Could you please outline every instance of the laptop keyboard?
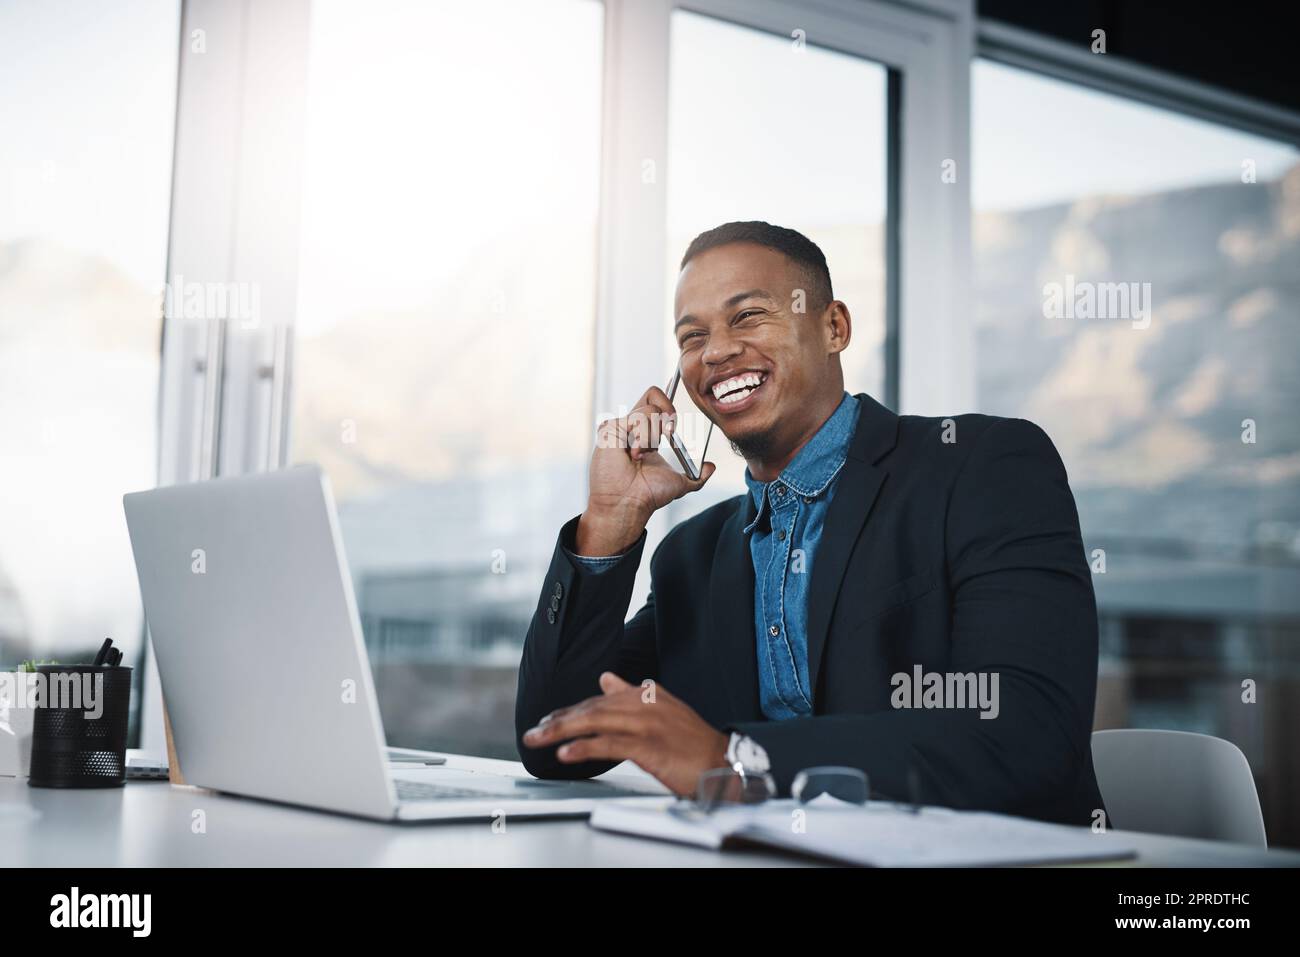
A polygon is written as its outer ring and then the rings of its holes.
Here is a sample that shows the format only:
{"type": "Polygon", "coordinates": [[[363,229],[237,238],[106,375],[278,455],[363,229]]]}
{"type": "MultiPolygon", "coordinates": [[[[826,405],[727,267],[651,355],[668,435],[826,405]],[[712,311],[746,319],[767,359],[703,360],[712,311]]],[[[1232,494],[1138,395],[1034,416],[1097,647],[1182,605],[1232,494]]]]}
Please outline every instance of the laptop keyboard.
{"type": "Polygon", "coordinates": [[[436,783],[405,778],[394,778],[398,801],[424,801],[454,799],[547,800],[578,798],[586,799],[631,796],[646,796],[647,792],[623,788],[604,782],[582,781],[557,781],[502,777],[481,788],[465,787],[448,783],[436,783]]]}
{"type": "Polygon", "coordinates": [[[435,784],[402,779],[397,779],[395,783],[397,796],[400,800],[419,801],[459,798],[473,798],[500,797],[499,793],[495,792],[459,787],[443,784],[435,784]]]}

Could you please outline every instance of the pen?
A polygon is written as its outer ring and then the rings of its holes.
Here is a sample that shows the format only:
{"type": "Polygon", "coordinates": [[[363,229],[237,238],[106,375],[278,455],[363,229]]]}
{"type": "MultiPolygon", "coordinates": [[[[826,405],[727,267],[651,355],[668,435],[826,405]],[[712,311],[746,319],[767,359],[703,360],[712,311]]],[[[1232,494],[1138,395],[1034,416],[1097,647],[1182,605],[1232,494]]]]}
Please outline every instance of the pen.
{"type": "Polygon", "coordinates": [[[109,653],[112,648],[112,639],[110,637],[105,639],[93,662],[94,666],[99,666],[104,664],[109,653]]]}

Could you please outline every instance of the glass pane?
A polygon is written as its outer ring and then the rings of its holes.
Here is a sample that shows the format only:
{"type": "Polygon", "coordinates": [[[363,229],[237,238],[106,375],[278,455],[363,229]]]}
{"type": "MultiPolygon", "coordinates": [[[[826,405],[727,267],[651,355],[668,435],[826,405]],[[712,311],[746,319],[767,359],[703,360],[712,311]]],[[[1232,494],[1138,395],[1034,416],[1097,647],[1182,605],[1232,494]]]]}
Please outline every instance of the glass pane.
{"type": "Polygon", "coordinates": [[[136,666],[133,706],[138,709],[143,617],[120,496],[155,484],[161,293],[165,275],[176,87],[179,4],[176,0],[41,3],[34,0],[0,5],[0,364],[0,477],[0,668],[30,657],[68,661],[90,660],[106,635],[123,649],[125,663],[136,666]]]}
{"type": "Polygon", "coordinates": [[[516,759],[512,703],[519,654],[560,524],[582,510],[591,437],[596,233],[599,172],[603,12],[595,2],[372,3],[319,0],[313,4],[301,272],[295,367],[294,459],[321,463],[331,477],[389,742],[516,759]]]}
{"type": "MultiPolygon", "coordinates": [[[[885,318],[886,102],[887,70],[879,64],[687,12],[672,13],[667,185],[668,225],[668,316],[681,258],[693,237],[707,229],[733,220],[763,220],[798,230],[818,244],[826,255],[836,297],[846,302],[853,320],[853,339],[842,357],[846,389],[883,398],[885,318]]],[[[725,437],[715,430],[707,456],[719,469],[704,489],[669,506],[671,522],[744,491],[744,461],[730,450],[725,437]]],[[[699,417],[682,425],[702,442],[708,425],[681,390],[682,415],[699,417]]],[[[670,317],[664,322],[668,355],[677,353],[670,317]]]]}
{"type": "Polygon", "coordinates": [[[1228,738],[1242,747],[1259,777],[1271,838],[1300,844],[1300,813],[1271,796],[1269,783],[1296,775],[1300,762],[1283,702],[1297,700],[1300,620],[1300,422],[1292,412],[1300,402],[1300,154],[1292,147],[990,63],[975,66],[973,118],[978,404],[982,412],[1026,417],[1044,426],[1061,451],[1077,498],[1102,616],[1102,667],[1096,727],[1153,727],[1205,732],[1228,738]],[[1242,703],[1245,680],[1257,682],[1257,704],[1242,703]]]}

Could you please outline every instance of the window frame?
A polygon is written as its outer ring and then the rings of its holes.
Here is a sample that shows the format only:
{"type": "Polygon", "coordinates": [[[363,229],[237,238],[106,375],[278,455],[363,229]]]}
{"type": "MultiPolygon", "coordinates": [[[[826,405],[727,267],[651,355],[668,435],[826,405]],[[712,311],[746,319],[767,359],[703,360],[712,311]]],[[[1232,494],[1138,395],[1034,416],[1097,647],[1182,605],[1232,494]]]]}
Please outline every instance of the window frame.
{"type": "Polygon", "coordinates": [[[1300,146],[1300,111],[1288,110],[1263,101],[1143,65],[1114,54],[1093,54],[1088,47],[1090,37],[1083,37],[1076,45],[996,21],[980,20],[977,27],[975,57],[1035,72],[1042,75],[1227,127],[1300,146]]]}
{"type": "MultiPolygon", "coordinates": [[[[164,319],[159,401],[159,486],[274,468],[285,464],[288,444],[292,350],[292,332],[276,325],[294,313],[297,291],[300,167],[303,148],[311,0],[182,0],[179,68],[166,281],[257,282],[261,315],[256,323],[168,316],[164,319]]],[[[147,629],[140,715],[140,748],[160,753],[166,748],[160,679],[147,629]]]]}
{"type": "Polygon", "coordinates": [[[966,406],[974,399],[974,378],[961,361],[973,351],[972,323],[960,305],[968,300],[970,285],[969,228],[969,65],[973,44],[973,3],[967,0],[908,3],[879,0],[831,0],[813,7],[791,0],[606,0],[606,95],[600,241],[600,286],[597,312],[595,409],[612,411],[627,403],[672,366],[661,327],[668,308],[660,277],[666,274],[666,188],[648,189],[641,183],[641,160],[656,160],[661,188],[673,171],[665,169],[668,125],[669,25],[672,10],[680,9],[779,36],[803,29],[808,43],[879,63],[889,69],[891,90],[901,85],[901,104],[891,123],[899,141],[885,146],[898,152],[887,215],[898,223],[889,244],[896,241],[897,293],[888,304],[886,390],[900,411],[935,414],[966,406]],[[942,161],[956,161],[957,182],[941,182],[942,161]]]}

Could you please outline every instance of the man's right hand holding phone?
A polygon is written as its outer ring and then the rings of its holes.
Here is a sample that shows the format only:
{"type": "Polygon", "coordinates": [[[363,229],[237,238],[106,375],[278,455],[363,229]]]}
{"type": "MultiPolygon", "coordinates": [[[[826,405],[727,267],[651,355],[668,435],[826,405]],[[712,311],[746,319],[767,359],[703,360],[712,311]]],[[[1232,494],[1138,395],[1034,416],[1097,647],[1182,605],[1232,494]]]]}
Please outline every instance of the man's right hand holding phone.
{"type": "Polygon", "coordinates": [[[589,470],[589,499],[578,525],[575,542],[577,555],[608,556],[623,552],[638,540],[652,513],[668,503],[703,486],[716,469],[709,461],[700,466],[700,479],[693,480],[673,467],[658,451],[660,440],[677,425],[676,410],[666,393],[658,387],[650,387],[626,417],[606,420],[600,424],[589,470]]]}

